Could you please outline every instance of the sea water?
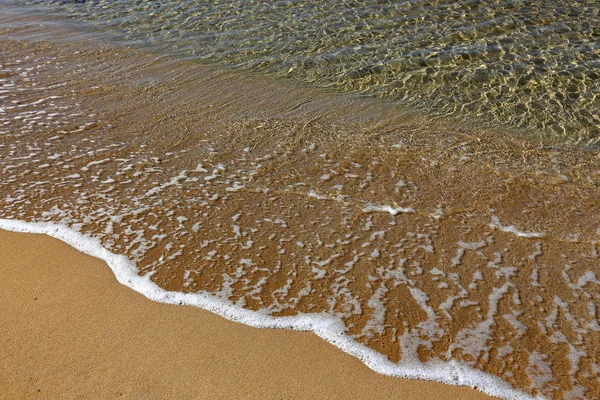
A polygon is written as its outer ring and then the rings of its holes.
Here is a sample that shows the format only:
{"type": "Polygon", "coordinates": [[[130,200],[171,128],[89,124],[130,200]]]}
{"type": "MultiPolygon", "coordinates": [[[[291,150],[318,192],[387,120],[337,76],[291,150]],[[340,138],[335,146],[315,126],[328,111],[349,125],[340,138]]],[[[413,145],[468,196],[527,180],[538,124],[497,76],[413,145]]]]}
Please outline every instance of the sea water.
{"type": "MultiPolygon", "coordinates": [[[[32,8],[24,3],[1,6],[0,133],[0,227],[6,229],[50,234],[108,262],[119,281],[157,301],[195,305],[254,326],[310,330],[382,373],[468,385],[503,398],[599,398],[598,307],[600,296],[600,174],[593,119],[572,118],[575,107],[594,115],[594,65],[569,61],[569,68],[584,65],[583,81],[557,74],[580,88],[581,101],[562,99],[557,109],[529,107],[520,120],[507,104],[528,104],[525,88],[517,84],[496,104],[485,93],[524,76],[521,71],[474,81],[468,77],[477,62],[492,69],[511,64],[505,54],[529,60],[528,52],[566,59],[593,54],[594,23],[585,24],[577,11],[585,10],[591,22],[596,15],[584,1],[564,10],[552,2],[379,3],[220,3],[214,6],[195,2],[39,2],[32,8]],[[407,60],[417,57],[406,46],[445,55],[436,41],[456,30],[472,33],[457,35],[447,55],[496,37],[515,37],[513,51],[487,52],[437,65],[440,78],[462,70],[461,78],[433,89],[428,79],[414,80],[419,67],[395,70],[384,81],[376,78],[404,54],[407,60]],[[550,34],[529,36],[543,25],[557,26],[559,20],[571,27],[572,36],[557,28],[556,48],[550,34]],[[454,105],[467,103],[465,96],[477,96],[478,112],[454,105]],[[368,68],[358,75],[351,71],[366,60],[384,69],[368,68]],[[524,29],[503,30],[499,21],[510,20],[524,29]],[[405,81],[405,92],[387,91],[405,81]],[[575,51],[583,43],[589,44],[591,53],[575,51]]],[[[542,79],[535,90],[560,94],[542,79]]],[[[542,92],[529,92],[532,102],[545,102],[542,92]]]]}
{"type": "Polygon", "coordinates": [[[181,57],[214,61],[226,66],[297,79],[318,86],[363,93],[381,98],[399,101],[440,114],[520,128],[541,136],[561,139],[571,143],[594,144],[600,139],[600,7],[596,1],[581,0],[564,3],[552,0],[462,1],[433,0],[387,1],[249,1],[231,0],[216,2],[191,0],[145,1],[101,1],[32,0],[8,2],[17,4],[38,6],[44,13],[88,21],[97,27],[109,31],[114,38],[128,43],[150,46],[181,57]]]}

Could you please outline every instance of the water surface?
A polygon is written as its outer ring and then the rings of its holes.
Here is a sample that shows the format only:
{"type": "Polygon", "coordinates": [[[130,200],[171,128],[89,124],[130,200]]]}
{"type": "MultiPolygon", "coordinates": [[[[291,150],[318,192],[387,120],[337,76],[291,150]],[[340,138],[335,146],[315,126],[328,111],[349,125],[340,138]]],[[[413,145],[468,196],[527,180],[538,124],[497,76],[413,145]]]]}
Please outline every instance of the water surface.
{"type": "Polygon", "coordinates": [[[90,1],[34,0],[9,2],[38,6],[42,12],[91,22],[127,43],[141,44],[184,57],[215,61],[228,66],[294,78],[318,86],[363,93],[412,105],[436,114],[451,114],[468,121],[523,129],[532,135],[587,145],[600,141],[600,3],[592,0],[562,2],[553,0],[453,1],[252,1],[227,0],[217,2],[192,0],[144,1],[90,1]]]}
{"type": "MultiPolygon", "coordinates": [[[[185,59],[171,45],[182,40],[158,40],[143,46],[137,33],[122,37],[129,24],[96,32],[88,22],[42,16],[31,9],[0,8],[0,217],[5,225],[31,226],[18,221],[45,223],[46,232],[66,232],[71,244],[85,243],[126,257],[137,268],[133,280],[152,280],[157,299],[203,299],[216,306],[206,308],[254,325],[313,330],[382,373],[468,385],[505,398],[524,398],[525,394],[554,399],[600,399],[600,329],[597,310],[600,305],[600,173],[597,150],[576,146],[562,146],[493,129],[458,124],[455,119],[417,111],[395,101],[313,87],[244,69],[185,59]]],[[[243,12],[250,2],[227,12],[243,12]]],[[[64,4],[77,9],[92,3],[64,4]]]]}

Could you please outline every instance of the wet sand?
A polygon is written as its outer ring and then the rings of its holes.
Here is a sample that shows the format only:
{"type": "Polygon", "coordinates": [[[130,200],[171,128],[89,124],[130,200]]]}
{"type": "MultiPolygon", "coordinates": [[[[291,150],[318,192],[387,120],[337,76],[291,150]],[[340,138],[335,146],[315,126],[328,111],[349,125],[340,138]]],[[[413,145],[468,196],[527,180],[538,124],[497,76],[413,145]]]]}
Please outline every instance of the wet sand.
{"type": "Polygon", "coordinates": [[[310,333],[259,329],[231,322],[204,310],[155,303],[117,283],[107,265],[102,261],[78,252],[62,242],[47,236],[0,231],[0,318],[3,322],[0,326],[0,385],[3,389],[0,398],[64,398],[209,399],[226,398],[297,399],[301,398],[422,399],[446,398],[485,399],[489,397],[474,390],[429,382],[386,377],[371,371],[358,360],[336,349],[310,333]]]}
{"type": "MultiPolygon", "coordinates": [[[[381,101],[311,89],[288,81],[249,75],[192,62],[180,61],[92,40],[88,34],[28,19],[1,23],[3,108],[0,112],[0,218],[61,224],[99,240],[110,252],[126,256],[163,289],[187,293],[205,290],[242,308],[280,316],[327,312],[344,322],[349,337],[397,362],[455,361],[496,376],[522,391],[554,398],[599,398],[597,297],[598,295],[600,175],[597,152],[531,140],[515,135],[454,125],[444,118],[431,118],[381,101]]],[[[155,317],[153,324],[139,321],[129,334],[140,347],[136,355],[157,347],[161,354],[177,353],[176,360],[196,360],[186,345],[176,352],[143,340],[164,325],[196,326],[197,310],[192,315],[155,317]]],[[[147,376],[133,369],[143,387],[169,374],[133,360],[147,376]]],[[[258,368],[245,366],[259,375],[248,380],[278,390],[287,386],[258,368]]],[[[318,378],[299,372],[311,386],[321,378],[329,387],[348,386],[318,372],[318,378]]],[[[245,344],[272,332],[248,334],[245,327],[238,335],[245,344]]],[[[298,369],[296,358],[286,359],[275,370],[298,369]]],[[[335,370],[347,377],[345,363],[359,363],[345,356],[335,370]]],[[[196,389],[199,373],[181,373],[196,389]]],[[[290,339],[302,357],[314,353],[290,339]]],[[[181,345],[178,326],[171,342],[181,345]]],[[[120,378],[118,367],[102,367],[120,378]]],[[[167,365],[171,375],[180,374],[180,368],[167,365]]],[[[104,312],[107,320],[114,321],[113,312],[104,312]]],[[[219,382],[219,370],[209,382],[219,382]]],[[[116,336],[112,331],[97,336],[116,336]]]]}

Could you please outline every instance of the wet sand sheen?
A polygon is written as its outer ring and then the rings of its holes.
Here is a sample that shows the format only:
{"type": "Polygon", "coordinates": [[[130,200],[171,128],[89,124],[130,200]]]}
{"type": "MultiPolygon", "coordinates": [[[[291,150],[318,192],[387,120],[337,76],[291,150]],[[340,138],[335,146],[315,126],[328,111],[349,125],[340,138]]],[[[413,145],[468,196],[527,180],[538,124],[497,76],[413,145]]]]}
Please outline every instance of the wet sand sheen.
{"type": "Polygon", "coordinates": [[[78,35],[34,24],[7,29],[2,76],[7,106],[1,111],[0,168],[4,178],[0,183],[0,217],[63,224],[100,240],[105,248],[130,258],[162,288],[184,292],[207,291],[240,307],[280,316],[325,312],[342,319],[351,338],[413,368],[434,359],[457,361],[500,377],[519,389],[558,398],[598,393],[597,325],[594,308],[598,301],[598,216],[600,173],[596,168],[597,153],[580,149],[559,148],[499,133],[459,129],[440,119],[432,120],[380,102],[303,88],[286,83],[143,54],[127,49],[77,42],[78,35]],[[62,35],[66,37],[59,47],[44,38],[62,35]]]}
{"type": "Polygon", "coordinates": [[[407,380],[383,376],[370,370],[358,360],[336,349],[312,334],[300,332],[258,329],[229,321],[203,310],[155,303],[117,283],[107,265],[100,260],[80,253],[58,240],[42,235],[13,233],[0,230],[0,331],[0,352],[2,356],[0,375],[1,398],[69,398],[186,399],[320,399],[363,399],[400,398],[408,400],[447,398],[482,400],[491,398],[474,390],[431,382],[407,380]]]}

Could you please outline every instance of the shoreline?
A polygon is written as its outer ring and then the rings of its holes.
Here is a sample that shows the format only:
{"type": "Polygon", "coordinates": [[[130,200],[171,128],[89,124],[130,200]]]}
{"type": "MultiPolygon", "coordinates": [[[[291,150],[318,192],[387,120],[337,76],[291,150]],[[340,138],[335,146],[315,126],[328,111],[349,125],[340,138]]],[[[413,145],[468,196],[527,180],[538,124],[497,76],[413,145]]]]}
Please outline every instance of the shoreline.
{"type": "Polygon", "coordinates": [[[428,399],[438,397],[485,400],[490,397],[471,389],[432,382],[388,377],[371,371],[357,359],[341,352],[309,333],[254,328],[226,320],[204,310],[150,302],[138,294],[118,284],[103,261],[81,253],[56,239],[45,236],[0,230],[0,247],[2,276],[2,319],[11,323],[3,325],[0,345],[5,365],[0,375],[5,398],[27,394],[36,398],[51,398],[54,394],[66,398],[102,398],[121,396],[125,398],[160,398],[168,393],[181,398],[330,398],[392,398],[400,393],[404,399],[428,399]]]}
{"type": "Polygon", "coordinates": [[[580,296],[596,296],[597,220],[598,177],[594,154],[584,149],[553,148],[550,143],[463,129],[443,119],[429,119],[373,100],[335,94],[193,63],[156,58],[152,55],[66,35],[64,43],[55,37],[47,41],[41,33],[62,28],[35,25],[6,39],[8,97],[13,103],[0,118],[10,133],[0,139],[3,154],[2,217],[23,225],[23,231],[49,233],[59,225],[60,239],[83,251],[118,264],[127,285],[158,302],[192,304],[253,326],[308,329],[384,374],[458,382],[493,390],[505,387],[480,378],[482,370],[530,393],[560,398],[567,391],[595,390],[594,369],[595,316],[581,305],[580,296]],[[348,336],[339,335],[343,327],[316,315],[342,315],[348,336]],[[426,361],[439,359],[446,368],[420,368],[426,361]],[[571,374],[572,355],[580,356],[579,375],[571,374]],[[587,333],[582,340],[568,322],[573,321],[587,333]],[[576,346],[572,353],[563,351],[565,345],[576,346]],[[552,317],[566,312],[567,321],[552,317]],[[204,291],[215,296],[189,294],[204,291]]]}

